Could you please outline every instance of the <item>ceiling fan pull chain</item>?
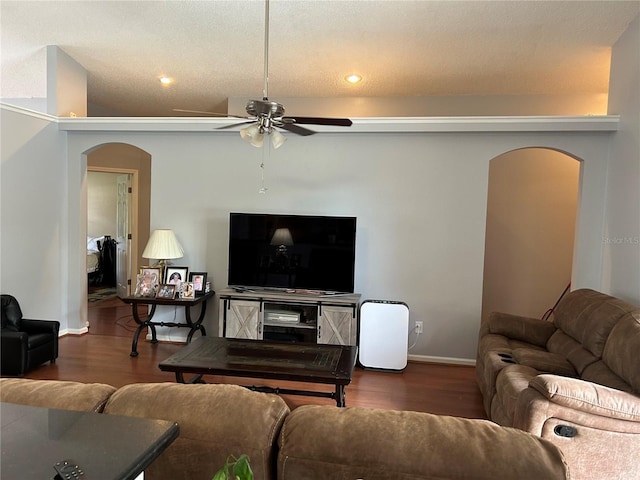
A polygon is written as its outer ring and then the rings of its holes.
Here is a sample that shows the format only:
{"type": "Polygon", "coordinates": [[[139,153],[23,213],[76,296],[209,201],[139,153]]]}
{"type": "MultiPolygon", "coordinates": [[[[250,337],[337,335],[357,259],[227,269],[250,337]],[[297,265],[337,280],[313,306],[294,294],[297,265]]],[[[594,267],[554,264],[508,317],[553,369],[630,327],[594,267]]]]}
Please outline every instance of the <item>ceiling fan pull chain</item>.
{"type": "Polygon", "coordinates": [[[265,185],[264,167],[265,163],[265,158],[270,159],[270,142],[266,141],[263,147],[263,151],[262,160],[260,165],[261,173],[261,186],[257,193],[263,194],[266,193],[268,189],[265,185]]]}
{"type": "Polygon", "coordinates": [[[260,166],[261,170],[261,186],[259,190],[258,189],[258,193],[262,194],[266,193],[267,189],[265,186],[264,175],[264,161],[263,161],[260,166]]]}

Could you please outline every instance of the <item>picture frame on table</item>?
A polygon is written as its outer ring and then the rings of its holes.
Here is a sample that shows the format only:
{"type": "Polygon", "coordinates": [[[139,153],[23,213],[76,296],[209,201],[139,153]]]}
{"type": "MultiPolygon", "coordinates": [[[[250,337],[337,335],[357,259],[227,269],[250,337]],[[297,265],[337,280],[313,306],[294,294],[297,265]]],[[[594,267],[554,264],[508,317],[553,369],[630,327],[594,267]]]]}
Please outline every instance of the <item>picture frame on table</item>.
{"type": "Polygon", "coordinates": [[[174,284],[160,284],[157,291],[156,298],[165,299],[172,300],[175,296],[177,286],[174,284]]]}
{"type": "Polygon", "coordinates": [[[154,271],[153,273],[143,274],[138,274],[136,281],[136,289],[134,295],[136,297],[148,297],[152,298],[156,296],[157,291],[159,282],[158,280],[158,276],[154,271]]]}
{"type": "Polygon", "coordinates": [[[153,274],[155,273],[157,277],[158,283],[162,283],[163,276],[162,267],[160,266],[142,266],[141,265],[139,274],[148,275],[153,274]]]}
{"type": "Polygon", "coordinates": [[[195,298],[195,292],[194,287],[192,282],[183,282],[181,285],[180,293],[180,297],[181,299],[192,300],[195,298]]]}
{"type": "Polygon", "coordinates": [[[189,282],[193,283],[194,292],[196,296],[200,296],[206,293],[207,272],[189,272],[189,282]]]}
{"type": "Polygon", "coordinates": [[[167,284],[175,284],[179,292],[180,285],[184,282],[188,281],[188,267],[184,266],[165,266],[164,283],[167,284]]]}

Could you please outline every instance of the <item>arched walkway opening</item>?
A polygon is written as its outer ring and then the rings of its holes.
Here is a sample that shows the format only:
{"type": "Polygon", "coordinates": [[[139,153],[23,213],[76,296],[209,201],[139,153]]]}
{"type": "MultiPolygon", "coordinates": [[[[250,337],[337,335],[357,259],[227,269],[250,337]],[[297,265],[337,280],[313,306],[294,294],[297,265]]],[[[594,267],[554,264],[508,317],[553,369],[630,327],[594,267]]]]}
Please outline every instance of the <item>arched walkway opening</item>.
{"type": "Polygon", "coordinates": [[[577,219],[581,162],[565,153],[546,148],[524,148],[505,153],[490,160],[483,282],[482,315],[483,322],[493,310],[538,318],[542,317],[547,309],[551,308],[571,281],[577,219]]]}

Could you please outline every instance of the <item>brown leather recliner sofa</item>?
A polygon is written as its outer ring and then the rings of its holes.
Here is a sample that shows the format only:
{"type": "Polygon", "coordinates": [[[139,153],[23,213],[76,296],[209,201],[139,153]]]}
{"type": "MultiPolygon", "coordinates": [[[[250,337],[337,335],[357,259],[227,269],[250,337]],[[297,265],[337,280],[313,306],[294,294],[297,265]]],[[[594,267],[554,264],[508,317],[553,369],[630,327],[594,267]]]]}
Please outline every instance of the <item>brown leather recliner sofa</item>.
{"type": "Polygon", "coordinates": [[[0,379],[0,401],[53,408],[62,408],[174,421],[179,424],[180,435],[154,462],[145,472],[145,480],[210,480],[229,455],[248,454],[256,480],[326,480],[330,479],[403,480],[490,479],[547,480],[571,478],[560,450],[550,443],[526,432],[500,426],[487,420],[467,419],[413,412],[327,406],[302,406],[291,411],[282,398],[276,395],[257,392],[233,385],[156,383],[127,385],[117,390],[109,385],[44,380],[0,379]]]}
{"type": "Polygon", "coordinates": [[[640,479],[640,465],[638,457],[640,450],[640,308],[616,298],[590,289],[579,289],[569,293],[560,301],[550,321],[495,312],[483,324],[480,331],[476,369],[478,383],[483,395],[485,409],[490,419],[501,425],[517,428],[549,440],[562,450],[574,479],[640,479]]]}

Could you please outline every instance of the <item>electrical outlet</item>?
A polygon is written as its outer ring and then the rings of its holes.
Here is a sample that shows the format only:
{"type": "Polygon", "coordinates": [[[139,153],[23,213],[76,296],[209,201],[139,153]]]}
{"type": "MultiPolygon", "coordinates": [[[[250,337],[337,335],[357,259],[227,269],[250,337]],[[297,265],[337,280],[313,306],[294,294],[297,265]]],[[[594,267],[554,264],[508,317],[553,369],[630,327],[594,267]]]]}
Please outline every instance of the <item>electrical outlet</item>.
{"type": "Polygon", "coordinates": [[[418,334],[422,334],[423,332],[423,322],[421,321],[416,321],[415,324],[415,332],[418,334]]]}

